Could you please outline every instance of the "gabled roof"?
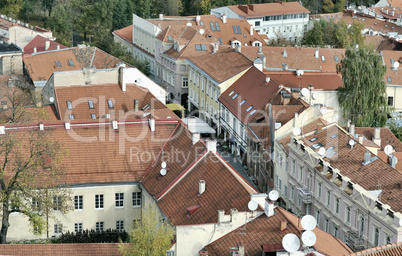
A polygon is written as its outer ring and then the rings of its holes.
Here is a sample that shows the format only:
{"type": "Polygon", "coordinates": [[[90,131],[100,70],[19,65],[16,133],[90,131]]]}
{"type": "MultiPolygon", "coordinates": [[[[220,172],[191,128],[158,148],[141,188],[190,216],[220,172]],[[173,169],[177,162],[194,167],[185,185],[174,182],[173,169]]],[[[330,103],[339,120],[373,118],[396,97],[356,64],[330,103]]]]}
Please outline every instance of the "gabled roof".
{"type": "Polygon", "coordinates": [[[0,42],[0,53],[6,54],[10,53],[14,53],[17,52],[22,53],[22,49],[15,44],[13,43],[9,44],[9,43],[2,42],[1,44],[0,42]]]}
{"type": "Polygon", "coordinates": [[[398,256],[402,255],[402,244],[401,242],[399,243],[394,243],[381,246],[368,249],[358,252],[350,254],[350,256],[398,256]]]}
{"type": "Polygon", "coordinates": [[[35,27],[31,25],[30,27],[28,23],[22,24],[20,23],[22,22],[18,22],[15,20],[8,20],[13,18],[9,17],[8,19],[2,15],[0,18],[0,28],[6,30],[8,30],[13,27],[20,27],[28,30],[32,30],[36,32],[45,33],[51,33],[51,31],[40,27],[36,26],[35,27]]]}
{"type": "Polygon", "coordinates": [[[249,201],[251,193],[258,193],[255,189],[242,178],[240,174],[229,165],[218,155],[211,152],[204,152],[202,156],[186,171],[176,183],[171,185],[167,191],[158,199],[157,203],[162,211],[173,225],[188,225],[214,223],[218,223],[218,210],[223,210],[227,213],[234,208],[241,210],[246,209],[249,201]],[[199,184],[200,180],[205,181],[205,192],[199,195],[199,184]],[[195,212],[188,214],[190,210],[195,212]]]}
{"type": "Polygon", "coordinates": [[[242,55],[233,50],[229,49],[224,49],[212,54],[205,54],[201,56],[189,58],[187,61],[203,71],[207,74],[213,79],[219,83],[221,83],[235,76],[251,67],[253,63],[242,55]]]}
{"type": "Polygon", "coordinates": [[[68,48],[67,47],[61,44],[44,37],[38,35],[28,43],[24,48],[24,53],[33,53],[34,51],[34,47],[36,47],[36,51],[39,52],[41,52],[55,50],[56,50],[58,45],[60,49],[68,48]],[[49,47],[46,51],[45,49],[46,40],[50,42],[49,47]]]}
{"type": "Polygon", "coordinates": [[[232,10],[239,15],[245,18],[251,18],[262,17],[272,15],[294,14],[299,13],[310,13],[310,11],[304,7],[298,2],[280,2],[260,4],[239,5],[227,6],[232,10]]]}
{"type": "Polygon", "coordinates": [[[165,118],[169,115],[172,119],[178,117],[171,111],[150,92],[149,90],[134,84],[130,84],[126,86],[126,92],[123,92],[119,84],[105,84],[103,85],[89,85],[81,86],[55,87],[55,91],[58,114],[61,120],[69,120],[69,115],[74,114],[74,120],[91,120],[92,118],[91,114],[95,114],[96,119],[103,118],[106,113],[110,113],[110,119],[119,118],[122,114],[126,114],[131,111],[130,116],[125,118],[138,118],[143,115],[144,110],[149,113],[152,113],[157,118],[165,118]],[[134,112],[134,99],[138,99],[138,112],[134,112]],[[68,110],[67,101],[71,102],[73,106],[73,110],[68,110]],[[113,108],[109,108],[107,100],[111,99],[113,103],[113,108]],[[93,108],[90,108],[88,100],[91,100],[93,104],[93,108]],[[166,110],[160,113],[155,113],[156,110],[166,110]],[[145,106],[149,103],[149,107],[145,106]]]}
{"type": "Polygon", "coordinates": [[[245,125],[249,123],[255,113],[263,108],[268,101],[272,98],[279,88],[279,84],[275,81],[271,79],[268,83],[266,80],[267,76],[253,66],[246,72],[234,83],[226,90],[221,95],[221,96],[217,99],[245,125]],[[243,102],[243,105],[239,105],[243,102]]]}
{"type": "Polygon", "coordinates": [[[132,43],[133,25],[130,25],[128,26],[118,30],[113,31],[113,33],[117,35],[129,43],[133,44],[132,43]]]}
{"type": "MultiPolygon", "coordinates": [[[[277,206],[275,210],[275,215],[268,217],[264,214],[249,222],[217,240],[204,247],[210,256],[225,255],[229,255],[229,248],[235,247],[240,240],[243,243],[245,251],[245,255],[254,255],[252,256],[262,255],[262,246],[273,249],[273,252],[277,252],[275,247],[282,247],[282,240],[285,235],[291,233],[297,235],[300,239],[303,228],[299,225],[300,221],[300,218],[285,210],[277,206]],[[284,219],[287,223],[287,227],[285,231],[280,232],[281,223],[284,219]]],[[[316,227],[313,231],[318,239],[313,247],[313,248],[318,251],[327,255],[335,256],[340,255],[348,255],[353,252],[340,240],[316,227]]]]}

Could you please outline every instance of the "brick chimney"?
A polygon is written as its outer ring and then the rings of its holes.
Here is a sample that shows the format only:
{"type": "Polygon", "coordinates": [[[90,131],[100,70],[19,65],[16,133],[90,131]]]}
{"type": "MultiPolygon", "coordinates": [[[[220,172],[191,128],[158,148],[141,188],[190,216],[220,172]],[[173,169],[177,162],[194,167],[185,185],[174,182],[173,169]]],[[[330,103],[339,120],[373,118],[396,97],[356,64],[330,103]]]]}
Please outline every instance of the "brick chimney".
{"type": "Polygon", "coordinates": [[[381,138],[380,136],[381,128],[376,127],[375,129],[374,127],[374,135],[372,139],[373,142],[379,146],[381,146],[381,138]]]}
{"type": "Polygon", "coordinates": [[[200,180],[199,183],[199,195],[201,195],[205,192],[206,188],[206,182],[204,180],[200,180]]]}
{"type": "Polygon", "coordinates": [[[47,51],[50,47],[50,41],[45,41],[45,51],[47,51]]]}

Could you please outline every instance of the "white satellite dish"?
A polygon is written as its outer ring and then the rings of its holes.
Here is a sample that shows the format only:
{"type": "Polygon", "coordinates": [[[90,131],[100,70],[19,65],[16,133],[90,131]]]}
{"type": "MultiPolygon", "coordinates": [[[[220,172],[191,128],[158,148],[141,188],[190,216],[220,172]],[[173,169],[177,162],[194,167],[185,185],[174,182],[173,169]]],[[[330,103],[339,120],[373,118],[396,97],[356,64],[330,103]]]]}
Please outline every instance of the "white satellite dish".
{"type": "Polygon", "coordinates": [[[192,26],[192,23],[190,21],[185,25],[189,26],[192,26]]]}
{"type": "Polygon", "coordinates": [[[205,32],[205,30],[204,29],[200,29],[199,32],[202,36],[205,32]]]}
{"type": "Polygon", "coordinates": [[[274,190],[273,190],[269,192],[269,198],[271,201],[275,201],[279,198],[279,194],[278,191],[274,190]]]}
{"type": "Polygon", "coordinates": [[[248,203],[248,207],[250,211],[255,211],[258,207],[258,203],[256,201],[252,200],[248,203]]]}
{"type": "Polygon", "coordinates": [[[311,215],[305,215],[301,220],[301,224],[304,229],[310,231],[314,229],[316,227],[317,223],[316,219],[311,215]]]}
{"type": "Polygon", "coordinates": [[[349,139],[349,144],[353,149],[353,145],[354,146],[356,142],[352,139],[350,141],[349,139]]]}
{"type": "Polygon", "coordinates": [[[303,233],[301,237],[302,239],[303,244],[307,246],[313,246],[316,242],[317,239],[315,234],[314,233],[314,232],[308,230],[303,233]]]}
{"type": "Polygon", "coordinates": [[[55,101],[54,97],[50,97],[49,100],[49,101],[53,103],[55,101]]]}
{"type": "Polygon", "coordinates": [[[384,151],[387,156],[390,156],[393,152],[393,147],[391,145],[387,145],[384,147],[384,151]]]}
{"type": "Polygon", "coordinates": [[[335,155],[335,151],[331,148],[329,148],[326,152],[326,154],[325,154],[327,158],[331,158],[335,155]]]}
{"type": "Polygon", "coordinates": [[[300,247],[300,241],[298,237],[294,234],[290,233],[288,234],[287,234],[283,237],[282,242],[283,248],[288,252],[297,252],[300,247]]]}
{"type": "Polygon", "coordinates": [[[135,83],[139,84],[143,81],[142,80],[141,78],[137,78],[135,81],[135,83]]]}
{"type": "Polygon", "coordinates": [[[327,108],[326,107],[322,107],[320,110],[320,112],[323,116],[324,115],[327,113],[327,108]]]}
{"type": "Polygon", "coordinates": [[[166,168],[167,165],[165,161],[164,160],[161,164],[162,169],[163,168],[166,168]]]}
{"type": "Polygon", "coordinates": [[[301,95],[305,97],[308,96],[309,92],[310,91],[306,88],[302,88],[301,91],[301,95]]]}
{"type": "Polygon", "coordinates": [[[324,156],[326,152],[325,148],[323,147],[322,147],[318,150],[318,154],[322,156],[324,156]]]}
{"type": "Polygon", "coordinates": [[[316,92],[314,92],[312,93],[312,97],[315,101],[318,97],[318,96],[316,92]]]}
{"type": "Polygon", "coordinates": [[[160,174],[163,176],[165,176],[167,174],[167,170],[163,168],[160,170],[160,174]]]}
{"type": "Polygon", "coordinates": [[[402,227],[402,219],[400,219],[399,222],[400,227],[402,227]]]}
{"type": "Polygon", "coordinates": [[[301,133],[301,129],[299,127],[295,127],[294,129],[293,127],[293,135],[295,136],[299,136],[301,133]]]}

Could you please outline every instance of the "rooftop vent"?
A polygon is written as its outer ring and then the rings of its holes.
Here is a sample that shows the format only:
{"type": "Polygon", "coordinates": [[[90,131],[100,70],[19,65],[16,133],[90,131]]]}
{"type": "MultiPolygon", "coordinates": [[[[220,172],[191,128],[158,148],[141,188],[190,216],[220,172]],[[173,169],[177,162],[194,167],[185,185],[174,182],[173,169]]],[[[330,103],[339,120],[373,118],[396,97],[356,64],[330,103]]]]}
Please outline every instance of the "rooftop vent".
{"type": "Polygon", "coordinates": [[[206,188],[206,184],[204,180],[200,180],[199,183],[199,195],[201,195],[205,192],[206,188]]]}
{"type": "Polygon", "coordinates": [[[154,117],[151,116],[149,119],[149,121],[150,131],[153,132],[155,131],[155,121],[154,117]]]}
{"type": "Polygon", "coordinates": [[[193,214],[199,209],[197,208],[201,208],[200,207],[199,203],[198,205],[194,205],[187,208],[187,217],[189,217],[193,214]]]}

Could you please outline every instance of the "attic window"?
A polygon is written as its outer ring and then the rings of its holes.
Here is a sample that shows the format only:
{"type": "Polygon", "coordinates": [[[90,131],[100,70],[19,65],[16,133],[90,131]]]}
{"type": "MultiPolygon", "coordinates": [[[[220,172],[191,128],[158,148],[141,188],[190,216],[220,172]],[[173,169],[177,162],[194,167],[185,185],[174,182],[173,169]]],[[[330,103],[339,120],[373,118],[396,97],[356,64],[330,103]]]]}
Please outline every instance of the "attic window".
{"type": "Polygon", "coordinates": [[[250,116],[254,114],[257,110],[258,109],[254,109],[250,114],[250,116]]]}
{"type": "Polygon", "coordinates": [[[215,31],[215,27],[213,22],[210,22],[210,25],[211,31],[215,31]]]}
{"type": "Polygon", "coordinates": [[[246,113],[247,113],[253,108],[252,104],[250,107],[246,109],[246,113]]]}
{"type": "Polygon", "coordinates": [[[335,134],[333,135],[329,138],[333,139],[339,136],[337,135],[339,134],[335,134]]]}
{"type": "Polygon", "coordinates": [[[74,62],[72,62],[74,61],[70,59],[69,61],[68,59],[68,65],[71,66],[75,66],[74,62]]]}
{"type": "Polygon", "coordinates": [[[205,44],[197,44],[195,45],[196,51],[206,51],[207,49],[205,44]]]}
{"type": "Polygon", "coordinates": [[[337,62],[338,64],[339,60],[338,56],[334,56],[336,64],[337,62]]]}
{"type": "Polygon", "coordinates": [[[114,108],[113,103],[111,99],[108,99],[107,102],[109,109],[113,109],[114,108]]]}
{"type": "Polygon", "coordinates": [[[234,90],[230,92],[228,96],[230,97],[232,95],[234,94],[232,93],[236,92],[234,90]]]}
{"type": "Polygon", "coordinates": [[[74,114],[70,114],[69,117],[70,120],[74,120],[75,118],[74,119],[74,114]]]}
{"type": "Polygon", "coordinates": [[[61,67],[60,61],[55,61],[55,63],[57,67],[61,67]]]}
{"type": "Polygon", "coordinates": [[[392,81],[391,77],[388,77],[387,80],[388,82],[392,82],[392,81]]]}
{"type": "Polygon", "coordinates": [[[233,100],[237,97],[238,97],[239,94],[237,92],[232,98],[233,100]]]}
{"type": "Polygon", "coordinates": [[[219,23],[217,22],[215,22],[216,31],[220,31],[219,23]]]}
{"type": "Polygon", "coordinates": [[[317,140],[316,136],[315,138],[313,138],[309,141],[312,142],[313,142],[317,140]]]}
{"type": "Polygon", "coordinates": [[[67,101],[66,104],[67,102],[67,107],[70,111],[71,110],[73,109],[71,101],[67,101]]]}
{"type": "Polygon", "coordinates": [[[88,102],[89,106],[89,109],[94,109],[94,105],[92,100],[89,100],[88,102]]]}
{"type": "Polygon", "coordinates": [[[316,150],[322,147],[323,145],[320,143],[315,143],[317,144],[313,144],[311,147],[315,150],[316,150]]]}
{"type": "Polygon", "coordinates": [[[91,116],[92,119],[96,119],[96,114],[92,113],[91,116]]]}
{"type": "Polygon", "coordinates": [[[223,45],[222,40],[221,38],[218,38],[219,44],[222,45],[223,45]]]}
{"type": "Polygon", "coordinates": [[[234,25],[232,27],[235,35],[236,34],[242,34],[241,31],[241,29],[239,25],[234,25]]]}
{"type": "Polygon", "coordinates": [[[386,24],[385,27],[388,27],[388,24],[386,24]]]}
{"type": "Polygon", "coordinates": [[[322,55],[321,58],[322,62],[325,62],[325,56],[322,55]]]}
{"type": "Polygon", "coordinates": [[[200,21],[200,25],[203,26],[204,26],[204,22],[202,21],[200,21]]]}
{"type": "Polygon", "coordinates": [[[246,102],[246,101],[247,100],[242,100],[240,104],[238,105],[241,106],[246,102]]]}

